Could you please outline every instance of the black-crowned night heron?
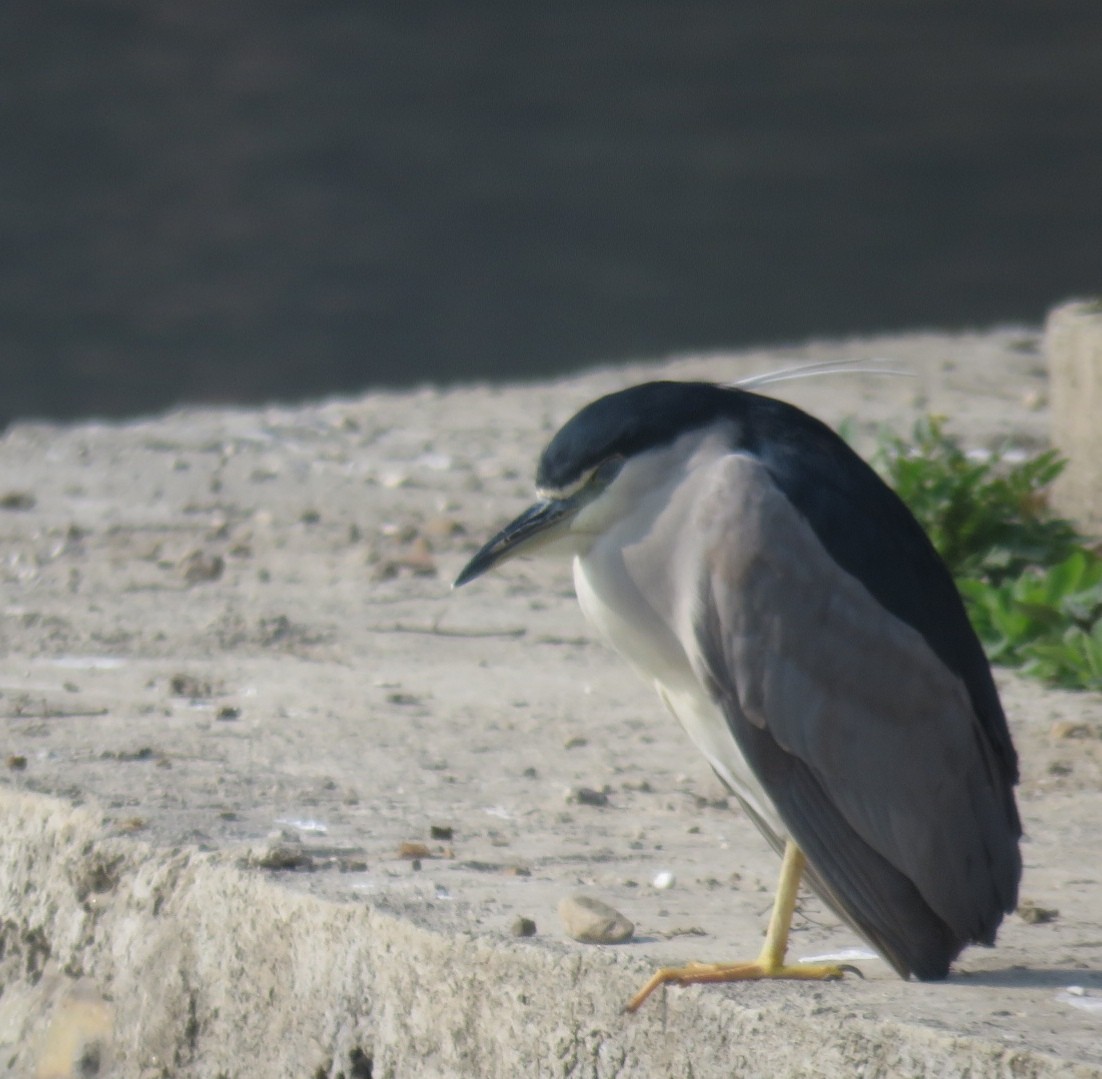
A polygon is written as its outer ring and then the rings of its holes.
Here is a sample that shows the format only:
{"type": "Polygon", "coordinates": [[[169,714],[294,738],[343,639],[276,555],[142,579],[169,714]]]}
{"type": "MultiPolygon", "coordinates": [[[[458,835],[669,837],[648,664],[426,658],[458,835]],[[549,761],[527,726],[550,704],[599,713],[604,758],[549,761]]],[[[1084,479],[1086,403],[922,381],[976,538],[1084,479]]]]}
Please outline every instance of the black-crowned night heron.
{"type": "Polygon", "coordinates": [[[788,932],[801,878],[905,978],[942,979],[966,944],[992,944],[1003,915],[1015,908],[1021,869],[1016,756],[989,666],[947,570],[913,516],[870,467],[824,424],[789,404],[743,390],[700,383],[654,382],[611,394],[586,406],[555,435],[541,456],[536,477],[539,500],[489,541],[458,576],[458,587],[513,556],[546,550],[571,557],[580,607],[604,639],[650,683],[784,862],[762,954],[755,962],[664,968],[630,1002],[632,1010],[658,985],[778,978],[834,979],[849,968],[830,963],[786,963],[788,932]]]}

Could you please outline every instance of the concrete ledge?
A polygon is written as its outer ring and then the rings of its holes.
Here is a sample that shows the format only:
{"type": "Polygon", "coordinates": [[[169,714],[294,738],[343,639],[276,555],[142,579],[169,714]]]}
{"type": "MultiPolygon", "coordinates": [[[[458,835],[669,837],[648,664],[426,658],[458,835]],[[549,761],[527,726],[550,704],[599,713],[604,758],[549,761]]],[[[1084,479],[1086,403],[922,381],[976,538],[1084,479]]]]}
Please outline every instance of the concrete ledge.
{"type": "MultiPolygon", "coordinates": [[[[778,864],[646,688],[587,634],[564,567],[519,563],[456,596],[447,585],[476,544],[530,498],[530,471],[547,434],[580,404],[611,388],[652,377],[730,378],[805,361],[850,358],[911,369],[916,377],[808,380],[785,387],[793,399],[866,441],[881,422],[905,430],[919,413],[941,412],[973,443],[1044,444],[1048,422],[1036,331],[963,335],[922,334],[627,367],[536,386],[386,394],[287,408],[185,411],[126,424],[16,425],[0,441],[0,822],[0,1071],[22,1079],[469,1076],[1100,1076],[1102,981],[1102,702],[999,677],[1023,763],[1022,807],[1029,836],[1025,889],[1038,917],[1006,919],[996,950],[970,950],[944,985],[903,984],[872,957],[858,960],[867,978],[817,988],[793,983],[664,992],[631,1019],[619,1009],[656,963],[743,958],[756,950],[778,864]],[[612,902],[638,926],[631,944],[601,949],[564,940],[555,911],[560,897],[581,888],[612,902]],[[606,792],[604,805],[569,802],[563,792],[583,786],[606,792]],[[538,923],[537,936],[521,941],[508,928],[520,914],[538,923]],[[428,850],[416,861],[401,854],[411,840],[428,850]]],[[[793,943],[797,957],[855,948],[853,935],[806,901],[793,943]]]]}
{"type": "Polygon", "coordinates": [[[195,851],[159,852],[136,842],[105,837],[98,814],[37,796],[0,793],[6,835],[3,850],[3,1032],[20,1046],[6,1062],[10,1074],[46,1077],[76,1075],[203,1076],[567,1076],[792,1077],[845,1076],[1094,1077],[1102,1070],[945,1031],[846,1014],[826,1023],[822,990],[749,1004],[707,992],[678,993],[648,1012],[629,1018],[620,1012],[625,981],[642,976],[643,965],[590,949],[574,955],[420,928],[402,917],[294,893],[195,851]]]}
{"type": "Polygon", "coordinates": [[[1045,348],[1050,376],[1053,443],[1069,463],[1055,486],[1054,502],[1060,513],[1077,522],[1084,531],[1102,534],[1102,301],[1067,303],[1052,311],[1046,323],[1045,348]]]}

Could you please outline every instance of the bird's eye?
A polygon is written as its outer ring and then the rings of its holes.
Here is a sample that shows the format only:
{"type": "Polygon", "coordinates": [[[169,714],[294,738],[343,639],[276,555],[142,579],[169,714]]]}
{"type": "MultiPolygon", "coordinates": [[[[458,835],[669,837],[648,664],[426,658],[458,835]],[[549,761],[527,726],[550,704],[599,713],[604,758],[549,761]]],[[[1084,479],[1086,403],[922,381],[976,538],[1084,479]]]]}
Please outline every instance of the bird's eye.
{"type": "Polygon", "coordinates": [[[574,482],[559,488],[540,488],[537,493],[544,498],[559,500],[566,500],[586,491],[596,493],[611,483],[622,467],[625,459],[620,455],[614,455],[604,460],[597,465],[584,471],[574,482]]]}
{"type": "Polygon", "coordinates": [[[604,487],[613,481],[621,469],[624,463],[624,457],[620,455],[614,455],[601,462],[591,473],[587,486],[604,487]]]}

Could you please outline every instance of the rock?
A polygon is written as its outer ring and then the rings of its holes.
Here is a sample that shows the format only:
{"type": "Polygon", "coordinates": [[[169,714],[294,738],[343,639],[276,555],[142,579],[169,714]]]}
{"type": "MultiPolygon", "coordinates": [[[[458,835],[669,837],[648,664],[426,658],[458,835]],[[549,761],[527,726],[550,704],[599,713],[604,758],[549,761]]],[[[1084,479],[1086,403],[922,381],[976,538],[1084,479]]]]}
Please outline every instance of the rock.
{"type": "Polygon", "coordinates": [[[205,582],[217,581],[222,577],[225,566],[224,559],[219,555],[211,555],[197,549],[184,558],[180,567],[185,581],[190,584],[205,582]]]}
{"type": "Polygon", "coordinates": [[[34,495],[24,491],[10,491],[0,497],[0,509],[16,511],[26,511],[34,508],[36,504],[36,499],[34,495]]]}
{"type": "Polygon", "coordinates": [[[277,841],[253,853],[248,862],[258,868],[280,871],[291,870],[311,870],[315,867],[313,857],[298,844],[277,841]]]}
{"type": "Polygon", "coordinates": [[[1060,914],[1057,909],[1041,907],[1030,899],[1024,899],[1016,910],[1020,918],[1028,924],[1033,925],[1050,923],[1056,920],[1060,914]]]}
{"type": "Polygon", "coordinates": [[[576,894],[563,898],[559,903],[558,912],[568,935],[579,942],[597,944],[618,944],[630,940],[634,933],[634,924],[613,907],[594,897],[582,894],[576,894]]]}
{"type": "Polygon", "coordinates": [[[431,541],[438,540],[447,540],[455,536],[460,536],[466,533],[465,526],[458,520],[451,517],[438,516],[427,519],[422,526],[421,533],[431,541]]]}
{"type": "Polygon", "coordinates": [[[585,787],[571,787],[566,792],[565,797],[566,803],[594,806],[607,806],[609,802],[607,792],[585,787]]]}
{"type": "Polygon", "coordinates": [[[513,922],[510,930],[513,936],[524,938],[535,936],[537,929],[535,921],[529,918],[522,916],[518,916],[513,922]]]}
{"type": "Polygon", "coordinates": [[[210,683],[195,676],[185,673],[180,673],[172,676],[170,683],[170,692],[172,696],[187,698],[193,700],[208,698],[213,694],[213,689],[210,683]]]}

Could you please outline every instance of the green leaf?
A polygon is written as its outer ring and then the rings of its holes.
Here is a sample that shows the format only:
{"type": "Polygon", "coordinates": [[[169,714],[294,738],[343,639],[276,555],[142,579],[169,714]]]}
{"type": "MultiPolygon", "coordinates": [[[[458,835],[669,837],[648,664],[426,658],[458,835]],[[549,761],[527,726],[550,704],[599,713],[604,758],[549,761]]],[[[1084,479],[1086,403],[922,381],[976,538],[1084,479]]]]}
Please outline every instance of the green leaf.
{"type": "Polygon", "coordinates": [[[1102,688],[1102,559],[1069,522],[1050,513],[1048,489],[1065,464],[1053,449],[1012,461],[1005,452],[971,455],[946,431],[943,419],[928,416],[915,424],[910,442],[884,433],[872,463],[912,510],[954,575],[977,633],[993,662],[1019,667],[1029,675],[1069,688],[1102,688]]]}

